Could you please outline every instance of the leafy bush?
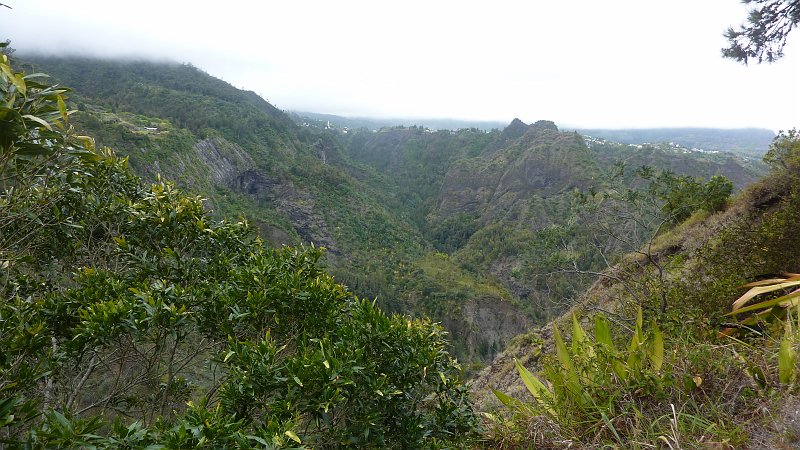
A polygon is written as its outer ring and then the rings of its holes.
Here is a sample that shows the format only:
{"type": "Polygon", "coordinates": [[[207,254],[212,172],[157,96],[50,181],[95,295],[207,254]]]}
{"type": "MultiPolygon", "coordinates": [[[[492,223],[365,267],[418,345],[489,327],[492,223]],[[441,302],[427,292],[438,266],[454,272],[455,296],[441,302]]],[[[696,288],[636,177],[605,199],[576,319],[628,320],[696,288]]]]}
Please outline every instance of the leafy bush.
{"type": "Polygon", "coordinates": [[[765,163],[769,165],[774,169],[785,169],[793,166],[797,166],[800,161],[800,133],[795,129],[787,131],[780,131],[771,144],[768,151],[763,158],[765,163]]]}
{"type": "Polygon", "coordinates": [[[307,447],[424,448],[457,446],[469,440],[478,424],[454,359],[447,353],[445,332],[430,321],[383,314],[373,303],[359,299],[319,267],[320,248],[272,249],[262,243],[247,223],[211,220],[200,198],[188,196],[163,179],[147,187],[127,169],[127,162],[108,151],[92,151],[71,146],[62,90],[29,83],[24,93],[25,76],[14,72],[4,58],[1,84],[7,105],[39,94],[41,105],[26,115],[6,107],[2,119],[21,121],[15,135],[3,141],[3,156],[14,155],[19,164],[6,164],[0,177],[8,180],[12,174],[19,180],[0,193],[0,235],[14,237],[0,241],[0,262],[2,266],[0,318],[0,430],[3,445],[46,447],[176,448],[292,448],[307,447]]]}

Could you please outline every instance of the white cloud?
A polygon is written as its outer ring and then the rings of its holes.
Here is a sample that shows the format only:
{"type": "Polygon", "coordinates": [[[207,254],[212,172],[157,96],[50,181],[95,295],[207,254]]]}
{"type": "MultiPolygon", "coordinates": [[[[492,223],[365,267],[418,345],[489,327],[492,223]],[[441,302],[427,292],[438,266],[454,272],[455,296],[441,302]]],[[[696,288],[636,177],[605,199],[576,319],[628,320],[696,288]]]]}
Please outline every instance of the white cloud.
{"type": "Polygon", "coordinates": [[[141,0],[137,2],[9,0],[14,9],[0,11],[0,28],[20,51],[39,49],[96,54],[100,56],[145,56],[190,62],[238,87],[252,89],[282,108],[357,115],[432,117],[503,120],[519,117],[528,122],[544,118],[571,125],[588,127],[671,126],[766,127],[774,129],[800,126],[800,39],[794,35],[784,60],[771,65],[745,67],[720,58],[724,29],[745,19],[746,9],[736,0],[679,0],[660,2],[636,0],[555,2],[551,1],[436,2],[296,1],[289,2],[201,1],[163,1],[141,0]]]}

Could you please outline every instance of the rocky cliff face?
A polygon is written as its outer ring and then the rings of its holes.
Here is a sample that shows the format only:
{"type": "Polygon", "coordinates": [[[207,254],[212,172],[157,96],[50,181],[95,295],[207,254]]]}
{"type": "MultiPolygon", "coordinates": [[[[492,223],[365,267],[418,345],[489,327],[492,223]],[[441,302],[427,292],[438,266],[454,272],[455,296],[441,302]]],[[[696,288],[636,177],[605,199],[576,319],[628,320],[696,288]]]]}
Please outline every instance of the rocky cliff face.
{"type": "Polygon", "coordinates": [[[551,122],[540,121],[529,127],[518,121],[512,123],[502,134],[507,137],[518,134],[524,125],[524,133],[497,152],[458,162],[447,173],[436,201],[435,216],[443,219],[458,213],[478,214],[485,223],[514,208],[532,196],[548,197],[566,192],[576,188],[584,189],[591,185],[597,170],[582,139],[574,133],[559,132],[551,122]]]}
{"type": "Polygon", "coordinates": [[[534,323],[525,314],[521,314],[519,306],[501,299],[480,297],[466,302],[463,306],[462,313],[465,318],[462,322],[444,323],[450,328],[461,331],[468,353],[485,355],[487,359],[491,360],[504,348],[510,340],[520,334],[527,332],[534,323]]]}
{"type": "Polygon", "coordinates": [[[260,201],[265,202],[287,217],[303,241],[326,247],[331,254],[340,255],[340,250],[334,240],[322,215],[321,208],[317,207],[314,196],[306,189],[300,188],[291,180],[260,170],[247,170],[234,175],[228,184],[234,191],[243,193],[260,201]]]}
{"type": "Polygon", "coordinates": [[[205,167],[207,171],[207,175],[213,183],[221,185],[231,185],[240,173],[254,169],[256,165],[252,157],[240,146],[234,143],[231,143],[221,138],[210,138],[198,141],[194,147],[196,155],[199,160],[205,167]]]}

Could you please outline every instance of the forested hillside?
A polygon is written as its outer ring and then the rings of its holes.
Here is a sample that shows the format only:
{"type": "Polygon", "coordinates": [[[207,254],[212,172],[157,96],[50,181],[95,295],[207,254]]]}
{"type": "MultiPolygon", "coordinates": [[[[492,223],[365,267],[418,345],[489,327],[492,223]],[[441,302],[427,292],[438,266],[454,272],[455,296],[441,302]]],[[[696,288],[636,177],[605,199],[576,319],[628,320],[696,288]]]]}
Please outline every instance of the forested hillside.
{"type": "Polygon", "coordinates": [[[612,243],[602,248],[583,238],[586,221],[576,220],[586,209],[579,198],[590,190],[600,191],[612,185],[616,161],[629,161],[623,185],[635,185],[635,168],[648,165],[706,179],[716,174],[727,175],[740,187],[756,179],[759,167],[728,155],[679,154],[656,148],[633,150],[624,146],[588,147],[578,134],[561,132],[546,120],[530,126],[516,120],[501,132],[472,129],[433,132],[416,126],[344,132],[301,126],[251,92],[243,92],[188,65],[35,57],[27,57],[23,67],[50,73],[55,79],[75,88],[71,103],[79,110],[74,116],[75,127],[128,157],[134,172],[154,181],[159,174],[206,198],[206,206],[218,217],[247,217],[259,230],[261,237],[275,245],[309,243],[326,248],[325,265],[337,278],[363,297],[376,299],[385,310],[432,316],[450,330],[456,354],[471,361],[488,360],[512,337],[564,310],[574,296],[587,286],[591,277],[575,276],[564,271],[595,272],[616,256],[630,248],[612,243]]]}
{"type": "Polygon", "coordinates": [[[74,130],[67,89],[49,84],[42,74],[15,72],[4,53],[0,60],[0,163],[0,268],[0,447],[9,448],[318,448],[322,447],[441,448],[466,445],[478,429],[457,362],[449,355],[443,329],[429,321],[383,313],[372,301],[360,299],[319,267],[320,250],[312,247],[274,249],[264,243],[244,221],[231,222],[210,217],[199,197],[188,195],[161,177],[147,184],[131,172],[127,161],[74,130]]]}
{"type": "MultiPolygon", "coordinates": [[[[603,269],[616,257],[642,243],[648,236],[638,235],[630,243],[595,237],[610,228],[626,226],[620,218],[605,216],[599,222],[593,208],[598,205],[586,197],[602,191],[631,192],[645,189],[678,190],[718,174],[730,177],[737,189],[755,181],[765,166],[727,154],[682,153],[654,146],[637,147],[607,142],[588,146],[582,137],[573,132],[561,132],[553,122],[540,121],[530,126],[516,120],[503,130],[486,133],[478,130],[432,131],[417,127],[386,129],[377,132],[353,130],[338,136],[345,142],[344,153],[350,160],[379,172],[382,178],[370,182],[390,186],[393,209],[401,211],[414,222],[431,244],[450,261],[473,273],[489,274],[536,313],[558,314],[568,307],[569,300],[584,290],[594,277],[588,273],[603,269]],[[666,175],[661,181],[646,180],[637,174],[644,165],[666,175]]],[[[664,219],[670,214],[651,204],[652,221],[664,219]]],[[[698,201],[685,198],[684,208],[700,208],[698,201]]]]}
{"type": "Polygon", "coordinates": [[[77,129],[95,136],[99,146],[106,145],[127,156],[134,171],[152,181],[159,175],[177,181],[181,186],[202,194],[217,217],[247,217],[259,230],[262,237],[275,245],[309,243],[326,248],[325,264],[336,277],[366,298],[377,298],[383,309],[437,317],[453,333],[457,354],[470,359],[488,358],[490,348],[500,349],[506,341],[535,322],[520,312],[520,304],[495,281],[480,274],[469,273],[438,257],[414,223],[391,206],[392,191],[364,181],[365,174],[344,159],[335,136],[311,132],[295,125],[287,116],[253,94],[243,92],[190,66],[69,59],[27,58],[37,71],[45,71],[64,84],[77,86],[71,103],[80,111],[74,115],[77,129]]]}

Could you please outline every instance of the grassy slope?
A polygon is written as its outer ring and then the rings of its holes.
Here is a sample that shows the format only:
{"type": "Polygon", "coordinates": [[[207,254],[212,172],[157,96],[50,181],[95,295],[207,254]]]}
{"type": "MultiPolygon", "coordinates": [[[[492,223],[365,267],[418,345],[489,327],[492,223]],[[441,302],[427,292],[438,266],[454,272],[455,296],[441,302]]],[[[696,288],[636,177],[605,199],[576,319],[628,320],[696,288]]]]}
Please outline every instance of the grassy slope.
{"type": "MultiPolygon", "coordinates": [[[[644,394],[619,406],[618,415],[610,418],[617,428],[631,433],[625,438],[655,441],[670,431],[657,419],[668,414],[672,403],[684,414],[678,422],[684,446],[702,439],[718,443],[719,447],[791,448],[800,436],[791,425],[797,414],[789,411],[798,402],[791,390],[777,384],[776,342],[783,330],[764,330],[766,335],[745,337],[743,343],[719,337],[717,332],[730,318],[724,316],[730,309],[731,302],[742,293],[740,285],[769,274],[800,271],[800,236],[797,232],[800,221],[800,169],[772,175],[744,190],[725,212],[707,217],[699,214],[658,239],[655,250],[660,262],[669,268],[665,282],[659,282],[653,267],[632,256],[616,267],[613,274],[622,276],[626,284],[601,278],[586,292],[581,301],[572,311],[585,321],[601,310],[613,319],[622,341],[627,339],[620,324],[629,324],[637,303],[642,301],[646,320],[656,319],[665,331],[667,362],[664,371],[677,380],[700,376],[701,386],[690,389],[675,387],[664,398],[654,398],[644,394]],[[664,288],[669,295],[667,313],[659,313],[659,299],[656,290],[664,288]],[[639,411],[642,423],[649,424],[649,429],[632,428],[629,415],[634,409],[639,411]],[[753,366],[765,373],[766,385],[763,389],[754,388],[753,366]],[[700,430],[691,424],[699,421],[713,427],[700,430]]],[[[497,403],[489,389],[498,389],[521,399],[530,399],[513,365],[515,357],[535,372],[548,357],[552,344],[552,328],[548,326],[519,337],[477,377],[473,385],[474,394],[480,407],[490,409],[497,403]]],[[[567,439],[580,446],[593,446],[616,439],[601,431],[576,437],[567,426],[561,428],[546,420],[551,426],[549,436],[538,436],[553,445],[560,439],[567,439]]],[[[523,431],[499,431],[494,445],[523,440],[523,431]]],[[[569,315],[553,321],[563,330],[568,329],[569,315]]]]}

